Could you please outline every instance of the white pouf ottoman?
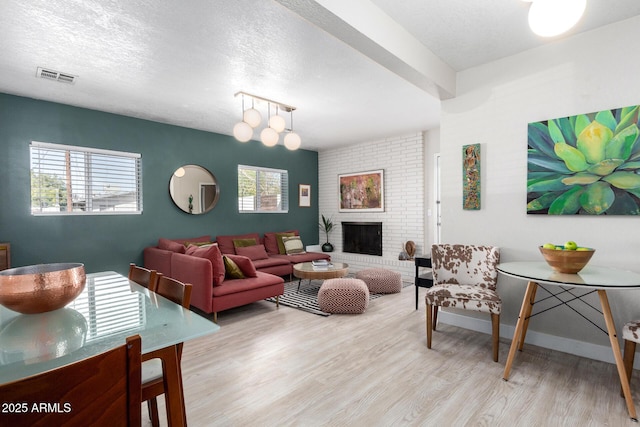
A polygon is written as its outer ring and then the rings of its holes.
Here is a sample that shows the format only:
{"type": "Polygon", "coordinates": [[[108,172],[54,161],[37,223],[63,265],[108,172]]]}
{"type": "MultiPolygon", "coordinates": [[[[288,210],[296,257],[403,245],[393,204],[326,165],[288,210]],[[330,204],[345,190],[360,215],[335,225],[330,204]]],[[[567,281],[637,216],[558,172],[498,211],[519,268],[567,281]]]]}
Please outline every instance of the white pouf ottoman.
{"type": "Polygon", "coordinates": [[[399,293],[402,289],[402,283],[401,274],[396,272],[380,268],[373,268],[362,270],[356,273],[356,278],[364,281],[368,285],[369,292],[374,293],[388,294],[389,293],[399,293]]]}
{"type": "Polygon", "coordinates": [[[319,289],[317,297],[318,304],[321,310],[328,313],[341,314],[362,314],[366,309],[369,302],[369,290],[366,284],[362,280],[350,278],[338,278],[325,280],[319,289]]]}

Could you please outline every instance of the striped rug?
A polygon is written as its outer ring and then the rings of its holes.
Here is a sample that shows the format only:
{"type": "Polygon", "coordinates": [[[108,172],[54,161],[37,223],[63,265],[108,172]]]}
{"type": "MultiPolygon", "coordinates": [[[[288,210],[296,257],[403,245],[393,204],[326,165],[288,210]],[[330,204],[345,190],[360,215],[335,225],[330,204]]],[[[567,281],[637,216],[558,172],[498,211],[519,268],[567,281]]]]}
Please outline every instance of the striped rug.
{"type": "MultiPolygon", "coordinates": [[[[318,305],[317,300],[318,291],[323,282],[322,280],[311,280],[311,281],[304,279],[300,284],[300,289],[298,292],[298,280],[285,283],[284,294],[279,296],[279,303],[283,305],[323,316],[328,316],[331,314],[322,311],[318,305]]],[[[370,301],[379,298],[385,294],[370,294],[370,301]]],[[[271,297],[266,300],[275,303],[276,297],[271,297]]],[[[408,282],[403,282],[403,287],[413,284],[408,282]]]]}

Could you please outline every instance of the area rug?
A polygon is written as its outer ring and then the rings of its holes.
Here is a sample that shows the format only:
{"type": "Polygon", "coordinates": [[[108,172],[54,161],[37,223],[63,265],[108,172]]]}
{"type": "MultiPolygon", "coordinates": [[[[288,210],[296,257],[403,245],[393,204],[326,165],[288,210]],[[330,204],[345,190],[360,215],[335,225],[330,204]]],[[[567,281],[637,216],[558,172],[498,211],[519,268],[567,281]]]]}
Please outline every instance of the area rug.
{"type": "MultiPolygon", "coordinates": [[[[284,294],[279,296],[279,304],[322,316],[330,316],[330,313],[323,312],[320,308],[317,302],[317,297],[318,291],[323,282],[322,280],[311,280],[311,284],[307,279],[301,281],[299,292],[298,289],[298,280],[285,283],[284,294]]],[[[370,301],[379,298],[385,294],[372,294],[370,296],[370,301]]],[[[276,297],[271,297],[266,300],[275,303],[276,297]]],[[[403,282],[403,288],[412,284],[409,282],[403,282]]]]}

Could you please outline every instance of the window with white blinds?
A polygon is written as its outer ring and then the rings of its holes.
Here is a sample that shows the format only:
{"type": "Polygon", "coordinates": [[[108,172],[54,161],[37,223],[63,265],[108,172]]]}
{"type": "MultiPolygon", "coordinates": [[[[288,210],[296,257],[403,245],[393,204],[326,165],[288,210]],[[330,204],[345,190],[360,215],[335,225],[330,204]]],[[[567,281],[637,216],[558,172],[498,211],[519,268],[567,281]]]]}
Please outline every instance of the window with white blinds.
{"type": "Polygon", "coordinates": [[[32,141],[30,147],[31,193],[31,214],[36,215],[72,215],[95,214],[140,214],[142,210],[142,185],[141,154],[38,142],[32,141]]]}
{"type": "Polygon", "coordinates": [[[288,213],[288,172],[284,170],[238,165],[238,205],[240,213],[288,213]]]}

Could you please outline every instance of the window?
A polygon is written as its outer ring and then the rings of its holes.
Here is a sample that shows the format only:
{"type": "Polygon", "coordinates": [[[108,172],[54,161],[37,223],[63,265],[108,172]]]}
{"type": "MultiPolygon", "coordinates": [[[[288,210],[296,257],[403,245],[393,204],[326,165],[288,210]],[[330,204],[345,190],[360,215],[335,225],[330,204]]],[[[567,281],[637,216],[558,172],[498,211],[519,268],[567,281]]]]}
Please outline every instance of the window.
{"type": "Polygon", "coordinates": [[[141,156],[139,154],[47,143],[31,141],[30,150],[31,190],[31,211],[33,215],[121,214],[138,214],[142,212],[141,156]]]}
{"type": "Polygon", "coordinates": [[[288,171],[282,170],[238,165],[238,202],[239,212],[245,213],[249,212],[288,213],[288,171]]]}

